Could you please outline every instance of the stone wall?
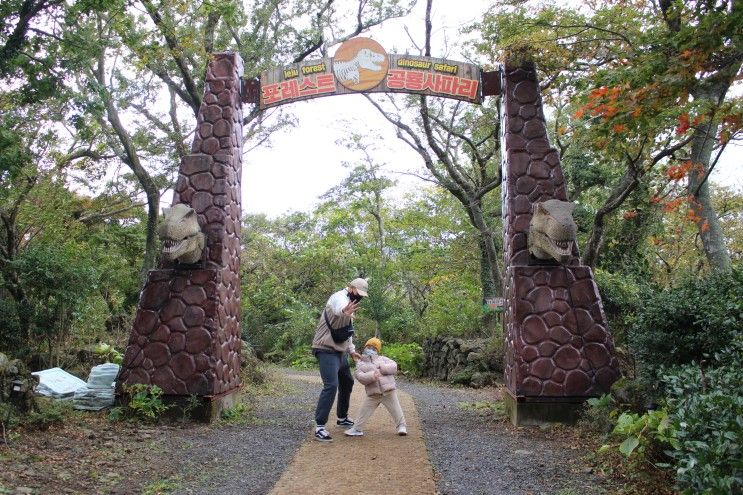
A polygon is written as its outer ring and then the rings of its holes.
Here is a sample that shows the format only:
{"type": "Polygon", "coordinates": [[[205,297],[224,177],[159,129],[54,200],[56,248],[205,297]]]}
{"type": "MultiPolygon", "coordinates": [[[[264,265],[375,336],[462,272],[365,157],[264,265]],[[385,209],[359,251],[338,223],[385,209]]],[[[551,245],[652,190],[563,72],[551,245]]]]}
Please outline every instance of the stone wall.
{"type": "Polygon", "coordinates": [[[502,357],[498,351],[489,347],[487,339],[464,339],[449,337],[439,336],[426,339],[423,345],[424,361],[422,367],[423,376],[449,382],[475,386],[481,386],[491,384],[501,377],[502,371],[502,357]]]}

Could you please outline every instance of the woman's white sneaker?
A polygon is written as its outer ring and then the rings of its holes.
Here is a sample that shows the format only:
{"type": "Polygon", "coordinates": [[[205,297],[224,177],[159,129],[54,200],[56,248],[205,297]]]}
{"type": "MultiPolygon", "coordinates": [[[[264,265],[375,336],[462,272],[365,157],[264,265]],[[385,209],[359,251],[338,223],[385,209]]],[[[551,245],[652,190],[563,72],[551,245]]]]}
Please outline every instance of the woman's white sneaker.
{"type": "Polygon", "coordinates": [[[401,436],[405,436],[407,435],[407,431],[406,426],[399,426],[397,429],[397,434],[401,436]]]}

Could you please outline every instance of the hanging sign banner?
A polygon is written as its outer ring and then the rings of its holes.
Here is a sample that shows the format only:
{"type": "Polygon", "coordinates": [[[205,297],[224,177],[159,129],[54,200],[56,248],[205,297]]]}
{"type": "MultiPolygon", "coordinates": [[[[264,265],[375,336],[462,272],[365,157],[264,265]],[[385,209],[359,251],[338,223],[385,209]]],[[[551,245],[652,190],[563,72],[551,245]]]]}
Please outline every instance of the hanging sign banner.
{"type": "Polygon", "coordinates": [[[316,97],[355,93],[396,92],[437,96],[457,99],[479,104],[482,100],[480,68],[473,64],[429,57],[388,54],[380,44],[369,38],[354,38],[343,43],[336,52],[334,57],[311,61],[305,61],[278,69],[263,72],[260,79],[259,106],[263,109],[316,97]]]}

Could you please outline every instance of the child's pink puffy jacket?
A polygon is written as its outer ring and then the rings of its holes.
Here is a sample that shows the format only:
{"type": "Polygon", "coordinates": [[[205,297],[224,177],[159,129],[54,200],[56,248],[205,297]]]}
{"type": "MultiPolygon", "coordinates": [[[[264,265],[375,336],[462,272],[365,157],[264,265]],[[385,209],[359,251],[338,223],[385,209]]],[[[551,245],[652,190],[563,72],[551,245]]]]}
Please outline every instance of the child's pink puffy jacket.
{"type": "Polygon", "coordinates": [[[376,356],[364,356],[357,362],[355,374],[356,379],[361,383],[365,385],[367,396],[378,395],[388,391],[396,389],[396,384],[394,376],[397,372],[397,365],[395,361],[383,356],[378,355],[376,356]],[[380,371],[380,377],[378,381],[374,379],[374,370],[380,371]]]}

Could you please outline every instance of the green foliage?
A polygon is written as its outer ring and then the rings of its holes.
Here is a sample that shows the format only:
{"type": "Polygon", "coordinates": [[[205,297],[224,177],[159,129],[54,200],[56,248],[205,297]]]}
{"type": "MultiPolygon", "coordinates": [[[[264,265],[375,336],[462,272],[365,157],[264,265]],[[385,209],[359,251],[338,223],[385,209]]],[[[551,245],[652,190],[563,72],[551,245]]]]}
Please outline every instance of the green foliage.
{"type": "MultiPolygon", "coordinates": [[[[670,420],[666,409],[651,410],[641,415],[634,413],[621,413],[612,432],[612,437],[618,437],[621,441],[618,446],[619,452],[630,458],[636,452],[639,457],[643,458],[654,459],[661,455],[663,448],[667,445],[675,446],[679,444],[675,437],[676,433],[670,420]]],[[[612,446],[608,444],[601,447],[599,451],[604,451],[612,446]]]]}
{"type": "Polygon", "coordinates": [[[472,411],[481,416],[487,417],[491,419],[500,419],[505,418],[506,414],[505,405],[504,401],[478,401],[476,402],[458,402],[457,405],[460,409],[472,411]]]}
{"type": "Polygon", "coordinates": [[[420,323],[420,327],[425,335],[475,336],[480,334],[481,302],[481,289],[477,278],[470,279],[452,274],[445,274],[433,281],[433,289],[428,299],[429,307],[420,323]]]}
{"type": "Polygon", "coordinates": [[[257,357],[255,352],[248,342],[241,340],[241,379],[243,384],[252,385],[259,385],[264,383],[266,379],[266,373],[264,363],[257,357]]]}
{"type": "Polygon", "coordinates": [[[419,344],[415,343],[400,344],[395,343],[393,344],[385,344],[383,347],[383,354],[396,362],[398,366],[398,371],[403,374],[414,376],[419,376],[422,371],[421,366],[423,362],[423,349],[419,344]]]}
{"type": "Polygon", "coordinates": [[[314,369],[318,367],[317,359],[313,356],[310,345],[302,345],[291,350],[291,352],[287,355],[286,360],[292,368],[299,369],[314,369]]]}
{"type": "Polygon", "coordinates": [[[591,398],[587,400],[580,419],[582,426],[598,434],[607,434],[612,431],[617,417],[619,413],[610,394],[605,394],[597,398],[591,398]]]}
{"type": "Polygon", "coordinates": [[[145,487],[142,493],[144,495],[163,495],[167,494],[172,493],[180,487],[177,482],[173,480],[164,479],[152,482],[145,487]]]}
{"type": "Polygon", "coordinates": [[[123,359],[123,355],[111,345],[102,342],[93,347],[93,354],[97,356],[103,363],[108,362],[117,364],[121,365],[123,359]]]}
{"type": "Polygon", "coordinates": [[[709,494],[739,493],[743,488],[743,367],[743,337],[738,336],[731,345],[715,355],[712,367],[704,369],[694,363],[670,370],[663,376],[669,409],[676,431],[677,442],[670,454],[676,468],[678,486],[684,494],[700,493],[709,494]]]}
{"type": "Polygon", "coordinates": [[[137,384],[124,387],[125,399],[125,406],[112,409],[109,415],[109,419],[113,420],[128,419],[134,419],[152,422],[157,421],[161,416],[169,407],[163,403],[162,398],[163,391],[157,385],[137,384]]]}
{"type": "Polygon", "coordinates": [[[452,384],[461,385],[468,385],[471,383],[473,374],[475,373],[475,370],[469,367],[467,367],[453,374],[453,376],[449,380],[452,384]]]}
{"type": "Polygon", "coordinates": [[[238,423],[244,420],[248,416],[250,412],[250,408],[243,403],[239,402],[231,408],[221,410],[221,419],[226,422],[231,423],[238,423]]]}
{"type": "Polygon", "coordinates": [[[47,430],[51,426],[63,424],[72,414],[72,404],[68,402],[55,400],[37,400],[38,410],[31,410],[18,421],[26,428],[38,430],[47,430]]]}
{"type": "Polygon", "coordinates": [[[640,306],[642,291],[642,284],[632,274],[618,273],[611,273],[597,268],[594,272],[594,278],[599,290],[604,308],[612,334],[617,345],[623,345],[630,327],[635,317],[635,310],[640,306]]]}
{"type": "Polygon", "coordinates": [[[738,268],[727,274],[717,274],[702,280],[691,279],[676,288],[644,293],[643,300],[632,326],[630,342],[641,365],[641,375],[651,383],[658,379],[659,367],[686,364],[694,361],[699,362],[719,351],[732,341],[734,336],[743,334],[743,270],[738,268]]]}

